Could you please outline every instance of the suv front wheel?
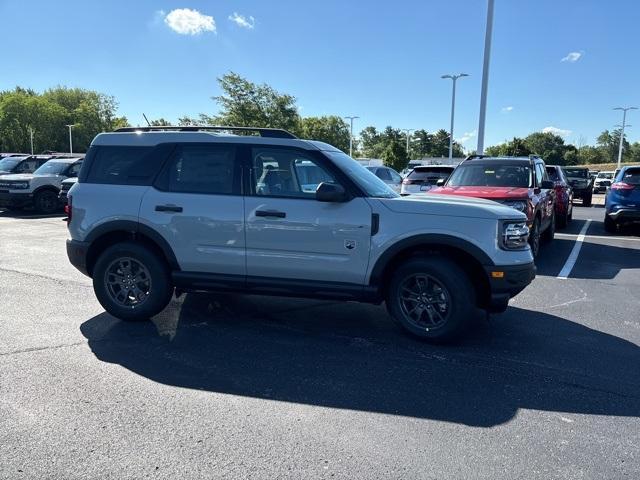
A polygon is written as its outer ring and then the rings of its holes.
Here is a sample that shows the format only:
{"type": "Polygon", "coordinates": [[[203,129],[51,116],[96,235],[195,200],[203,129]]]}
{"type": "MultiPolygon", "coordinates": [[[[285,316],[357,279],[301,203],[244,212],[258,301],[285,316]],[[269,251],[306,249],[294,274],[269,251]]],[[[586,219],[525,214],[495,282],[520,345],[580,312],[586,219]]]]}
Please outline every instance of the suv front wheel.
{"type": "Polygon", "coordinates": [[[475,304],[475,291],[466,273],[454,262],[446,258],[425,256],[411,259],[400,265],[392,276],[387,293],[386,304],[390,315],[409,332],[426,340],[436,343],[452,340],[462,333],[474,312],[475,304]]]}
{"type": "Polygon", "coordinates": [[[173,287],[170,281],[170,272],[165,263],[147,248],[133,242],[124,242],[112,246],[104,251],[97,260],[93,273],[93,284],[95,293],[100,303],[108,313],[124,321],[133,321],[146,320],[159,313],[168,305],[173,293],[173,287]]]}

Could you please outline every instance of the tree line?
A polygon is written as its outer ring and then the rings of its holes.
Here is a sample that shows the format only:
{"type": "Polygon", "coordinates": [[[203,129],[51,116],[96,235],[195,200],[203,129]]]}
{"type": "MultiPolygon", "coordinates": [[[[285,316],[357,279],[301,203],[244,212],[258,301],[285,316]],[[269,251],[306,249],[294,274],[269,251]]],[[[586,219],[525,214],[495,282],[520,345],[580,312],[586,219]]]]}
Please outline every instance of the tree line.
{"type": "MultiPolygon", "coordinates": [[[[68,151],[68,131],[66,125],[73,124],[74,151],[85,152],[96,134],[129,125],[127,118],[116,115],[118,105],[114,97],[96,91],[58,86],[40,93],[19,87],[12,90],[0,92],[0,151],[30,152],[30,135],[33,130],[34,151],[52,150],[68,151]]],[[[261,127],[286,129],[299,137],[325,141],[348,153],[350,132],[348,123],[338,115],[301,117],[294,95],[279,92],[267,84],[256,84],[232,71],[218,78],[221,94],[212,98],[219,108],[216,115],[202,113],[195,117],[184,116],[178,119],[177,125],[221,125],[261,127]]],[[[449,133],[443,128],[432,133],[422,128],[411,133],[389,126],[381,130],[367,125],[354,140],[354,157],[377,158],[399,171],[406,167],[409,160],[427,157],[447,157],[449,148],[449,133]]],[[[597,139],[596,146],[566,144],[562,137],[549,132],[535,132],[524,138],[514,138],[501,144],[488,147],[485,153],[491,155],[521,155],[538,154],[551,164],[569,165],[614,162],[617,158],[620,132],[605,130],[597,139]]],[[[629,144],[625,137],[623,162],[640,162],[640,142],[629,144]]],[[[453,157],[462,157],[465,153],[462,145],[453,141],[453,157]]],[[[151,125],[161,126],[173,124],[164,118],[150,120],[151,125]]]]}

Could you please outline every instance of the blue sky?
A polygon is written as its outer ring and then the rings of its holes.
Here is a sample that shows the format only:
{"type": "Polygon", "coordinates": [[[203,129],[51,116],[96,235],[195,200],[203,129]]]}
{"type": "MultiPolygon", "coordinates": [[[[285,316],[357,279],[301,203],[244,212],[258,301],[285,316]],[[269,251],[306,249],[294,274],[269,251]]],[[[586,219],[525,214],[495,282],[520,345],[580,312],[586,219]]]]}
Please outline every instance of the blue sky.
{"type": "MultiPolygon", "coordinates": [[[[476,143],[486,8],[486,0],[352,1],[183,0],[179,1],[0,0],[2,31],[0,90],[18,85],[41,90],[56,84],[94,89],[114,95],[120,103],[119,113],[127,116],[132,125],[144,124],[142,114],[175,120],[180,116],[216,112],[216,105],[209,97],[220,93],[215,79],[229,70],[296,96],[303,115],[359,115],[355,130],[371,125],[404,128],[449,129],[451,82],[439,78],[444,73],[465,72],[472,76],[458,81],[455,136],[472,150],[476,143]]],[[[485,146],[552,126],[572,142],[593,143],[599,132],[621,122],[621,116],[610,108],[620,105],[640,105],[640,75],[638,27],[640,2],[631,0],[496,0],[485,146]]],[[[640,111],[630,113],[629,140],[640,140],[640,111]]]]}

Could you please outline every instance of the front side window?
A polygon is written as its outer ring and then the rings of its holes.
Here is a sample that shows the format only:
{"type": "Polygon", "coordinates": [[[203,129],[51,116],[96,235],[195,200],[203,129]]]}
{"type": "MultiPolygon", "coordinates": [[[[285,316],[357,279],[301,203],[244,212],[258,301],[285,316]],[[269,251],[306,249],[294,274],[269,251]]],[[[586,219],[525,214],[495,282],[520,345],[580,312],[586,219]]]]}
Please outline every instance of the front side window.
{"type": "Polygon", "coordinates": [[[543,167],[541,163],[536,163],[535,166],[536,184],[539,188],[541,185],[542,181],[544,181],[545,177],[545,172],[543,167]]]}
{"type": "Polygon", "coordinates": [[[70,177],[77,177],[79,174],[82,165],[82,161],[74,164],[68,169],[67,174],[70,177]]]}
{"type": "Polygon", "coordinates": [[[252,148],[251,178],[255,194],[261,196],[307,198],[315,198],[316,189],[320,183],[337,183],[333,175],[314,159],[303,152],[294,149],[278,148],[252,148]]]}
{"type": "Polygon", "coordinates": [[[530,165],[519,164],[481,163],[476,163],[472,161],[461,165],[453,171],[446,186],[478,186],[501,187],[512,187],[527,188],[531,187],[533,179],[533,173],[530,165]]]}
{"type": "Polygon", "coordinates": [[[184,145],[178,146],[169,163],[166,176],[166,188],[172,192],[211,194],[233,194],[239,192],[239,173],[240,169],[235,158],[235,146],[216,144],[218,145],[184,145]]]}

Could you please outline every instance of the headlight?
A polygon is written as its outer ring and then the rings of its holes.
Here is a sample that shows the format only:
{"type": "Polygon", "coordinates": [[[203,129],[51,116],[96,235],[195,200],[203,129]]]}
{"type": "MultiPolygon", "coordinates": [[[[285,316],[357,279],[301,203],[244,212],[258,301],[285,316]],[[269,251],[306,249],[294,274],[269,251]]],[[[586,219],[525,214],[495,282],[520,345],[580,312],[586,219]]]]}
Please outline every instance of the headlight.
{"type": "Polygon", "coordinates": [[[29,187],[29,182],[19,181],[9,181],[5,182],[2,182],[2,184],[0,184],[0,187],[11,189],[11,190],[16,189],[28,189],[29,187]]]}
{"type": "Polygon", "coordinates": [[[529,229],[527,226],[525,221],[504,221],[502,224],[502,230],[500,233],[500,237],[499,241],[501,248],[508,250],[521,250],[526,249],[528,245],[529,229]]]}
{"type": "Polygon", "coordinates": [[[517,210],[521,212],[526,213],[527,207],[527,202],[525,201],[503,201],[505,202],[501,202],[506,206],[508,206],[517,210]]]}

